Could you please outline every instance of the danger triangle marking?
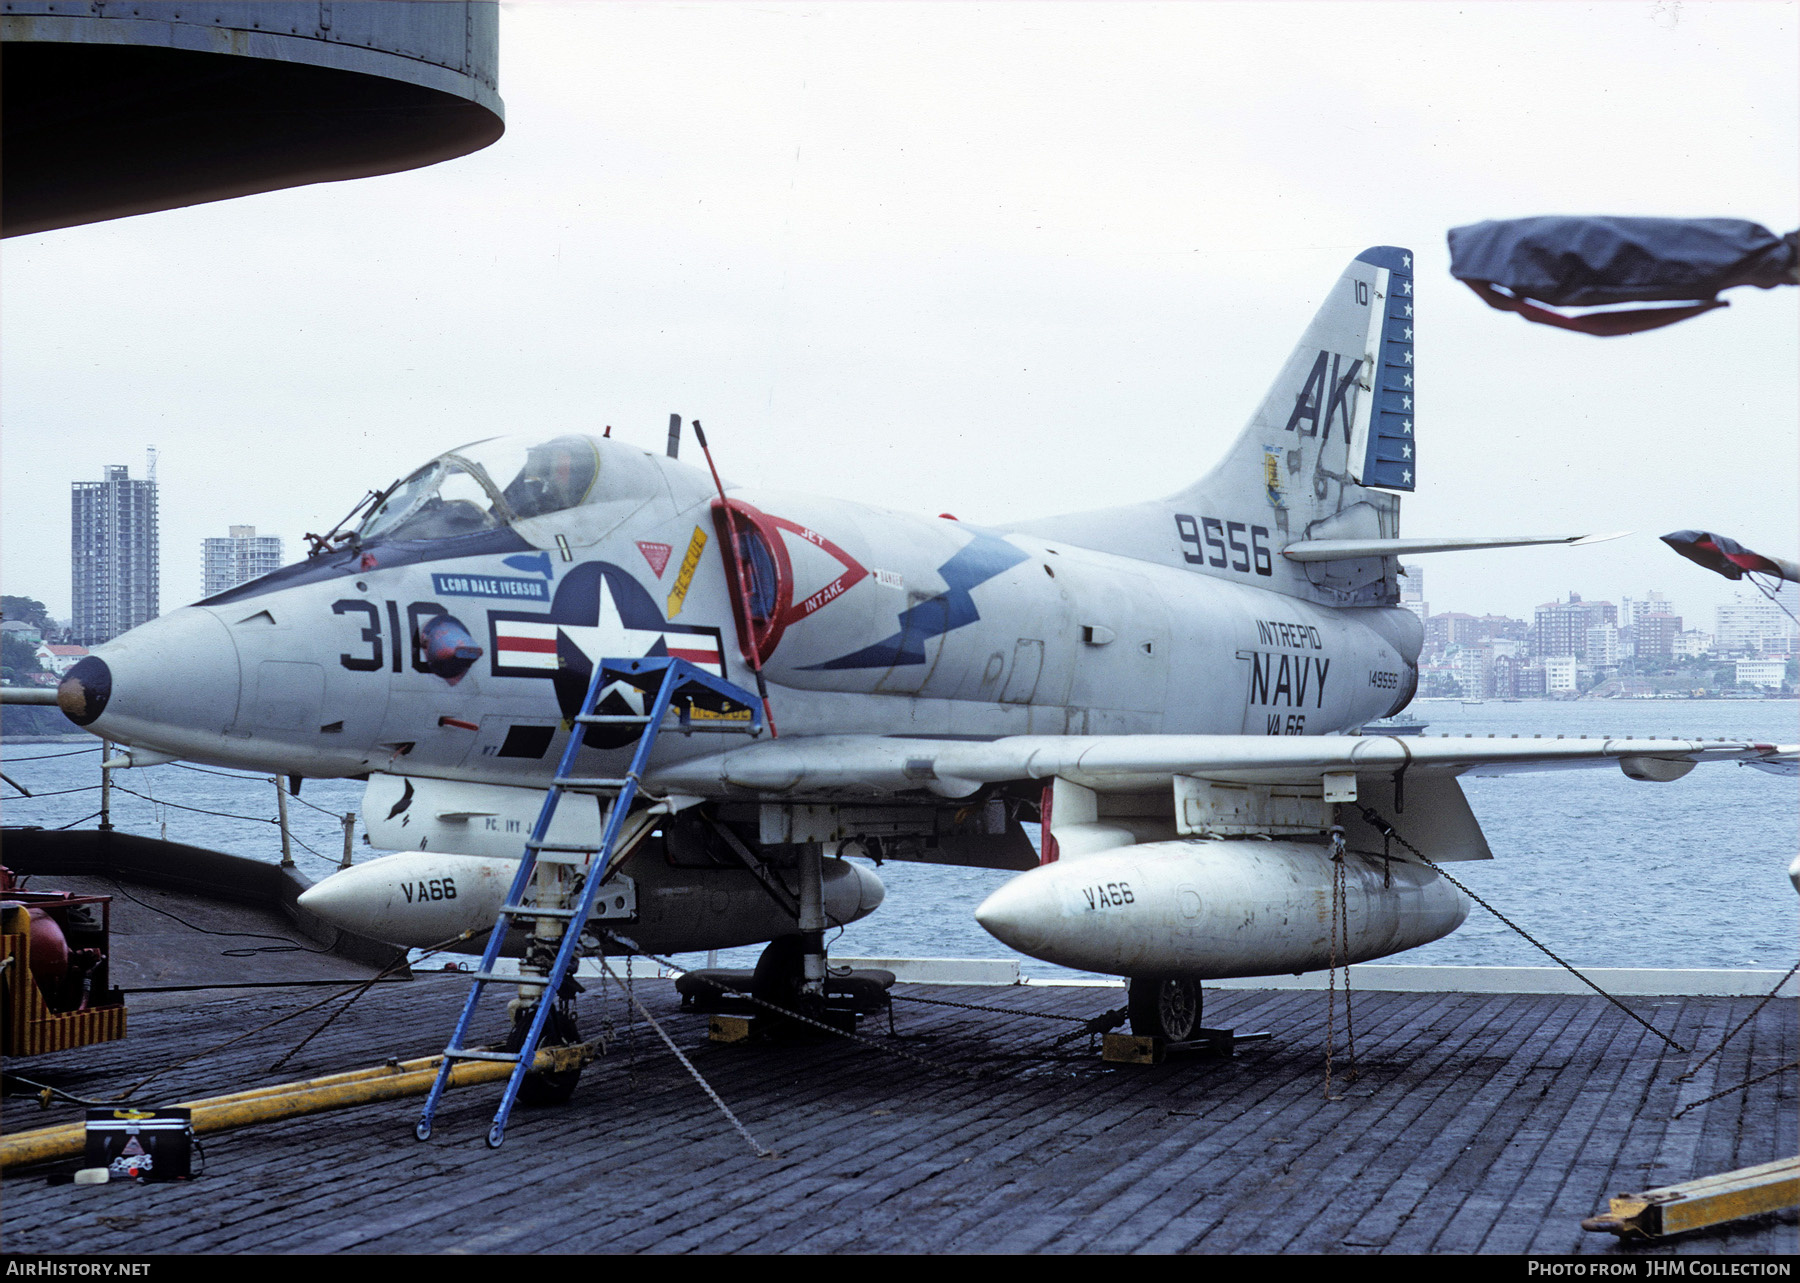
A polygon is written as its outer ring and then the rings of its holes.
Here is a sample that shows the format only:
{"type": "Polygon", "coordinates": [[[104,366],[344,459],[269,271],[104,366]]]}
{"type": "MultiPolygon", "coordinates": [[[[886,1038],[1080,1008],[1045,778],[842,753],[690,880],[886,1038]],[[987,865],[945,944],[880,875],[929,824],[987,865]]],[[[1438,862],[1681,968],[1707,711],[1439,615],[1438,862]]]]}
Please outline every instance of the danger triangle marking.
{"type": "Polygon", "coordinates": [[[636,545],[656,575],[661,577],[672,554],[672,546],[665,543],[638,541],[636,545]]]}

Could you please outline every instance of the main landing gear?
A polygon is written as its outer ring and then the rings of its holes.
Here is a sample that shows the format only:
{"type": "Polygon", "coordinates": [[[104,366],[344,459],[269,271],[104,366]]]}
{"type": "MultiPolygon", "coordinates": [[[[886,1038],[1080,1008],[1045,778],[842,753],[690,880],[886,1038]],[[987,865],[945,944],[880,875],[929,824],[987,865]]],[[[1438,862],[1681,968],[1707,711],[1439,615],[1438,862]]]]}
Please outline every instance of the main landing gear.
{"type": "Polygon", "coordinates": [[[1154,979],[1134,978],[1129,981],[1127,1006],[1133,1034],[1140,1037],[1155,1037],[1170,1043],[1185,1043],[1195,1038],[1201,1027],[1203,996],[1200,984],[1196,981],[1183,979],[1154,979]]]}
{"type": "Polygon", "coordinates": [[[1228,1029],[1207,1028],[1202,1024],[1203,998],[1200,982],[1189,979],[1160,977],[1129,979],[1127,1009],[1133,1035],[1107,1035],[1103,1053],[1106,1060],[1120,1063],[1159,1064],[1166,1053],[1175,1052],[1230,1056],[1238,1044],[1265,1041],[1272,1036],[1267,1032],[1241,1033],[1228,1029]]]}

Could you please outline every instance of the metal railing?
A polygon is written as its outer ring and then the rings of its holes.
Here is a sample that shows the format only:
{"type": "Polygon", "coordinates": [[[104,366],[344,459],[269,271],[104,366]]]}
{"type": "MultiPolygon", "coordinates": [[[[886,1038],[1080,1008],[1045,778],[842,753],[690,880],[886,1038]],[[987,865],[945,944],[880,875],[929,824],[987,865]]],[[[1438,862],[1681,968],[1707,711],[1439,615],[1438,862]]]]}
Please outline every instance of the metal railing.
{"type": "MultiPolygon", "coordinates": [[[[0,780],[17,792],[14,801],[98,790],[99,811],[62,827],[71,828],[96,818],[98,831],[112,832],[115,788],[155,805],[245,822],[274,824],[279,834],[281,868],[295,868],[293,848],[297,842],[322,860],[329,858],[294,835],[290,822],[290,800],[337,820],[342,827],[343,845],[337,869],[352,868],[354,854],[356,811],[337,812],[311,803],[283,784],[281,776],[252,775],[214,770],[174,761],[131,763],[129,755],[116,756],[114,742],[100,741],[99,783],[45,793],[32,791],[8,773],[0,772],[0,780]],[[166,765],[274,788],[276,797],[276,813],[273,819],[210,809],[147,794],[114,782],[114,772],[141,768],[151,765],[166,765]]],[[[54,703],[55,692],[0,687],[0,698],[6,703],[54,703]],[[50,700],[13,698],[18,694],[34,695],[49,694],[50,700]]],[[[162,838],[167,841],[167,824],[164,820],[162,838]]],[[[92,747],[75,751],[92,753],[92,747]]]]}

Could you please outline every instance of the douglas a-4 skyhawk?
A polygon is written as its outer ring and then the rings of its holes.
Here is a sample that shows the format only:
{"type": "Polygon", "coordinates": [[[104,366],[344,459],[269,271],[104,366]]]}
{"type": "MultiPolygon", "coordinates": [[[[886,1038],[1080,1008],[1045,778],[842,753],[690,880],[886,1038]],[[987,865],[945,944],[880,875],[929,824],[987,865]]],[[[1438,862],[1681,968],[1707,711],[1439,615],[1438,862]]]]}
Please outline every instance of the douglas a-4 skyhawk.
{"type": "Polygon", "coordinates": [[[1209,475],[1166,499],[994,528],[898,513],[839,499],[723,485],[704,469],[607,438],[491,439],[444,453],[375,498],[354,533],[320,540],[307,560],[151,622],[99,648],[68,673],[58,700],[71,719],[149,762],[183,759],[297,776],[368,778],[363,815],[373,845],[398,852],[324,879],[304,902],[330,921],[412,947],[494,925],[548,794],[559,797],[528,892],[541,915],[508,910],[545,948],[563,938],[576,891],[600,870],[586,934],[610,931],[653,953],[776,942],[764,957],[802,1003],[825,975],[821,931],[875,911],[882,883],[844,854],[1019,870],[976,911],[984,928],[1023,954],[1129,978],[1135,1028],[1179,1041],[1195,1026],[1200,981],[1321,969],[1336,963],[1367,961],[1442,938],[1464,921],[1469,903],[1432,865],[1491,857],[1458,775],[1614,764],[1633,780],[1673,781],[1704,760],[1791,769],[1791,748],[1658,740],[1426,740],[1345,733],[1403,709],[1415,692],[1422,623],[1396,603],[1403,554],[1564,542],[1580,537],[1400,538],[1398,494],[1416,486],[1412,254],[1377,246],[1349,263],[1244,431],[1209,475]],[[659,680],[676,671],[675,711],[647,726],[659,680]],[[1431,864],[1383,837],[1368,815],[1393,825],[1431,864]],[[608,809],[623,809],[602,859],[608,809]],[[1041,856],[1022,826],[1042,821],[1041,856]]]}

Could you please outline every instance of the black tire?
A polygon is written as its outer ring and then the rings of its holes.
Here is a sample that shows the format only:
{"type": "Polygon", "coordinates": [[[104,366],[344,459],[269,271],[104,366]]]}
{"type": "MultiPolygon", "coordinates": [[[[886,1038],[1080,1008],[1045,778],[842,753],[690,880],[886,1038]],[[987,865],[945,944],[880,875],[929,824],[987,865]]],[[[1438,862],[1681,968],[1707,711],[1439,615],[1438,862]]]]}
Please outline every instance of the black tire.
{"type": "Polygon", "coordinates": [[[756,964],[751,990],[753,997],[790,1011],[797,1010],[803,978],[804,939],[797,935],[777,937],[765,947],[756,964]]]}
{"type": "Polygon", "coordinates": [[[1199,982],[1185,979],[1146,979],[1132,978],[1128,988],[1128,1010],[1133,1034],[1140,1036],[1151,1036],[1177,1043],[1190,1041],[1202,1026],[1203,996],[1199,982]]]}
{"type": "MultiPolygon", "coordinates": [[[[581,1076],[581,1067],[550,1073],[527,1073],[521,1082],[518,1097],[520,1103],[530,1106],[564,1104],[572,1097],[581,1076]]],[[[540,1039],[539,1048],[573,1045],[581,1041],[574,1011],[563,1003],[554,1004],[540,1039]]],[[[516,1052],[522,1049],[536,1008],[525,1008],[517,1014],[503,1050],[516,1052]]]]}
{"type": "MultiPolygon", "coordinates": [[[[814,1020],[822,1020],[826,1013],[823,998],[803,995],[804,974],[805,936],[793,935],[779,937],[768,944],[759,958],[754,974],[751,989],[752,996],[785,1012],[814,1020]]],[[[771,1022],[769,1028],[796,1035],[812,1027],[783,1017],[760,1007],[756,1013],[759,1019],[771,1022]]]]}

